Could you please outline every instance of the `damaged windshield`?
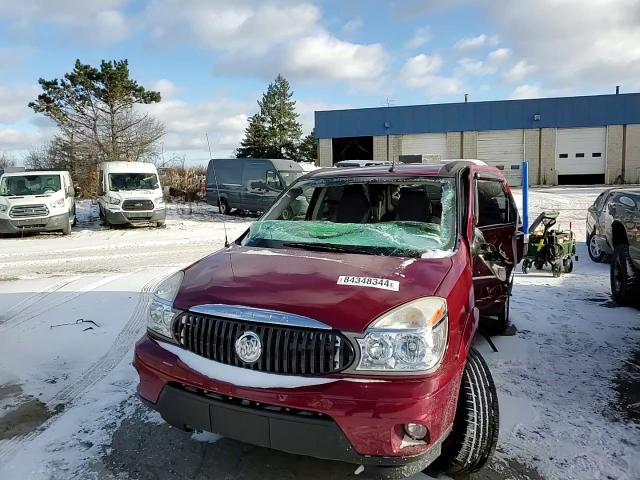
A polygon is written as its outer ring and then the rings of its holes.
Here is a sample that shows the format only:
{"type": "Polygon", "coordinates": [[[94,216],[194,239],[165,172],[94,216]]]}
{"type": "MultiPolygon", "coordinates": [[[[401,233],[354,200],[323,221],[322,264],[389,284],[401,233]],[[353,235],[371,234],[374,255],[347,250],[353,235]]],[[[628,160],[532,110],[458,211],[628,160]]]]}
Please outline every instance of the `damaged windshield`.
{"type": "Polygon", "coordinates": [[[284,194],[266,213],[262,218],[251,226],[248,234],[243,240],[243,245],[276,248],[302,248],[312,250],[337,251],[385,255],[418,257],[452,249],[454,243],[456,206],[454,180],[449,178],[419,178],[347,178],[311,179],[297,183],[284,194]]]}

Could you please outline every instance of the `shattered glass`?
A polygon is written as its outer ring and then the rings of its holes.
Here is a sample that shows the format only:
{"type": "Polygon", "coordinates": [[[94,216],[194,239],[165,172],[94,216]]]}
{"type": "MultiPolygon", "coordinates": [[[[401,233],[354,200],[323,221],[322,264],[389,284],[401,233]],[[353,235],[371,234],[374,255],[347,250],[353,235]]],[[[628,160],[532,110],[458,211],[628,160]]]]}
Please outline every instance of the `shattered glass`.
{"type": "MultiPolygon", "coordinates": [[[[299,247],[303,245],[323,247],[330,249],[340,247],[361,247],[365,252],[385,255],[417,257],[423,255],[441,254],[452,249],[456,232],[456,198],[455,183],[451,178],[416,178],[393,179],[383,178],[353,179],[347,181],[336,179],[299,183],[283,195],[261,219],[251,225],[248,235],[242,240],[244,245],[280,248],[292,245],[299,247]],[[385,214],[384,201],[371,201],[371,217],[363,223],[343,223],[326,218],[321,207],[309,207],[316,189],[354,184],[371,185],[373,189],[387,188],[396,195],[400,188],[418,189],[425,188],[439,199],[442,214],[424,222],[381,218],[385,214]],[[279,214],[287,208],[294,210],[292,218],[285,220],[279,214]],[[296,199],[305,199],[303,208],[292,208],[296,199]]],[[[391,213],[395,211],[392,206],[391,213]]]]}

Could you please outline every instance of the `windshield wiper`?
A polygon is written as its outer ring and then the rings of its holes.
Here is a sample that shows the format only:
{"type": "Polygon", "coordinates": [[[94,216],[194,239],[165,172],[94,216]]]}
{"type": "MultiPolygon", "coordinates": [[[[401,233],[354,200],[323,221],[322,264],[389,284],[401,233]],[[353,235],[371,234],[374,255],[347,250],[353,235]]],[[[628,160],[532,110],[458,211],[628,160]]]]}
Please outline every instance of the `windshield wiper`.
{"type": "Polygon", "coordinates": [[[366,247],[350,246],[321,243],[286,242],[281,243],[284,247],[304,249],[314,251],[341,252],[349,253],[372,254],[377,254],[370,248],[366,247]]]}

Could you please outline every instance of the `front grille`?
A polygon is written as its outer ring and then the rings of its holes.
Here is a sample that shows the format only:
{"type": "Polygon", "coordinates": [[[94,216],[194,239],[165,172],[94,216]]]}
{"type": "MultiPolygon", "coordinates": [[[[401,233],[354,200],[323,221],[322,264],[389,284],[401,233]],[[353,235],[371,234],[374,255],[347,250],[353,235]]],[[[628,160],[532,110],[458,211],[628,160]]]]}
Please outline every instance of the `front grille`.
{"type": "Polygon", "coordinates": [[[45,205],[42,204],[38,205],[27,205],[13,206],[10,211],[10,216],[13,218],[26,218],[33,217],[46,216],[50,213],[48,209],[45,205]]]}
{"type": "Polygon", "coordinates": [[[173,335],[177,342],[186,349],[203,357],[225,364],[271,373],[305,375],[324,375],[338,372],[345,369],[353,362],[355,355],[353,346],[341,333],[333,330],[327,330],[300,328],[235,320],[186,312],[178,317],[173,324],[173,335]],[[261,340],[262,354],[255,363],[245,363],[235,353],[235,342],[240,335],[249,330],[255,332],[261,340]]]}
{"type": "Polygon", "coordinates": [[[122,207],[123,210],[134,211],[154,210],[154,203],[150,200],[124,200],[122,207]]]}

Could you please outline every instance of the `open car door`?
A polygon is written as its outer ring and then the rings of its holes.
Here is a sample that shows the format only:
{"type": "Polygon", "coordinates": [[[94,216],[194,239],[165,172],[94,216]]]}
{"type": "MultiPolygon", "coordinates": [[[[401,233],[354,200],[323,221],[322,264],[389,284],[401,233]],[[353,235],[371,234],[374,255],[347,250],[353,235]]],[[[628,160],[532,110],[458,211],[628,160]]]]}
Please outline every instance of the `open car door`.
{"type": "Polygon", "coordinates": [[[513,198],[504,179],[491,173],[472,168],[471,195],[473,210],[474,231],[473,236],[473,276],[476,305],[483,316],[498,316],[506,325],[508,321],[509,301],[512,284],[512,276],[514,268],[523,256],[524,234],[513,198]]]}

